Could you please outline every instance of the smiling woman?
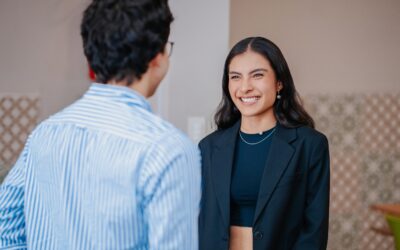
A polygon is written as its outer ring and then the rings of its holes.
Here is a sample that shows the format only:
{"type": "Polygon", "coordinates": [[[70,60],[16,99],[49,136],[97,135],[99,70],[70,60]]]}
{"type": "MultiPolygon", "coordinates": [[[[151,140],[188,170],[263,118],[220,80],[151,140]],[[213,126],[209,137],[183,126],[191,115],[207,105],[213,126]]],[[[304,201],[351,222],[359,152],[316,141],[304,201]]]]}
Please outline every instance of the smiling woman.
{"type": "Polygon", "coordinates": [[[260,250],[265,249],[289,250],[293,249],[314,250],[326,249],[328,229],[329,185],[330,176],[329,169],[329,151],[326,137],[314,129],[314,122],[302,106],[287,64],[279,48],[273,42],[261,37],[250,37],[241,41],[234,46],[226,59],[222,84],[223,97],[215,117],[218,130],[203,139],[200,143],[202,158],[203,191],[199,223],[200,249],[260,250]]]}
{"type": "MultiPolygon", "coordinates": [[[[282,83],[277,80],[275,73],[268,60],[259,54],[250,50],[249,50],[233,58],[230,64],[229,71],[229,82],[228,86],[231,99],[241,114],[242,120],[242,130],[245,132],[255,132],[251,130],[257,129],[257,125],[261,126],[266,123],[273,122],[273,124],[268,124],[268,127],[272,127],[276,122],[274,118],[273,107],[276,97],[276,93],[282,89],[282,83]],[[265,119],[265,122],[260,121],[265,119]]],[[[266,128],[261,128],[257,131],[262,131],[266,128]]]]}
{"type": "MultiPolygon", "coordinates": [[[[269,89],[268,95],[273,95],[269,101],[272,101],[271,105],[275,114],[276,119],[283,125],[287,127],[298,127],[300,124],[314,128],[314,121],[301,105],[300,99],[295,87],[294,82],[287,63],[281,51],[274,43],[267,39],[260,37],[249,37],[238,42],[231,50],[226,59],[225,64],[222,84],[223,94],[222,99],[215,116],[215,121],[219,129],[228,128],[238,121],[243,114],[235,101],[235,96],[231,92],[236,86],[241,85],[243,91],[250,87],[261,86],[264,84],[256,84],[262,82],[271,82],[266,85],[276,89],[269,89]]],[[[243,96],[246,102],[248,96],[243,96]]],[[[248,90],[249,94],[253,92],[248,90]]]]}

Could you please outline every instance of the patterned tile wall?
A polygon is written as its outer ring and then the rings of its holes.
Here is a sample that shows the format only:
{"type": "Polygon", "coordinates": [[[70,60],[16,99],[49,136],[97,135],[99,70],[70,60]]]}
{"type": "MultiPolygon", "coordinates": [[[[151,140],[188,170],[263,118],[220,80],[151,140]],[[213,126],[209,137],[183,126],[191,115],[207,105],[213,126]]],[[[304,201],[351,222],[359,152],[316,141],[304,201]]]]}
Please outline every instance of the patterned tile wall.
{"type": "Polygon", "coordinates": [[[315,120],[317,129],[326,134],[329,140],[331,155],[331,186],[330,225],[328,249],[333,250],[390,250],[394,249],[393,237],[378,234],[370,229],[371,226],[383,227],[387,226],[382,214],[368,209],[372,203],[400,203],[400,93],[395,94],[347,95],[311,95],[304,98],[305,106],[315,120]]]}
{"type": "Polygon", "coordinates": [[[19,95],[15,94],[11,95],[5,94],[0,94],[0,184],[10,168],[14,164],[22,149],[29,134],[38,122],[39,112],[39,97],[36,95],[19,95]]]}

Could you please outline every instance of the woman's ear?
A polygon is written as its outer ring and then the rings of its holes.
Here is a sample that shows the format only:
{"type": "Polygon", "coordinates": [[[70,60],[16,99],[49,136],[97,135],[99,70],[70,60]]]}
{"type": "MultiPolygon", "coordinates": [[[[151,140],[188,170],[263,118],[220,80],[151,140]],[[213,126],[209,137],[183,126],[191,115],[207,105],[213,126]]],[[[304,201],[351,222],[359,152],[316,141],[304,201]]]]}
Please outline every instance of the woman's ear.
{"type": "Polygon", "coordinates": [[[283,89],[283,85],[281,81],[278,81],[277,84],[277,90],[279,91],[283,89]]]}

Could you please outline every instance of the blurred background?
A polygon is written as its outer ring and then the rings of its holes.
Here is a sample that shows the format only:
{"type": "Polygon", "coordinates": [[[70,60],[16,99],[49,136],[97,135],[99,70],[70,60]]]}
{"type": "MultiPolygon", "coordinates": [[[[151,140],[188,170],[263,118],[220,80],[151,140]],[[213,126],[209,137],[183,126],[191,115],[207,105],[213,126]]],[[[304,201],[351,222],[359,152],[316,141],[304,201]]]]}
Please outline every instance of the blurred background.
{"type": "MultiPolygon", "coordinates": [[[[221,97],[221,80],[224,61],[230,47],[246,36],[265,36],[277,44],[285,55],[294,78],[296,86],[309,112],[313,115],[318,129],[329,137],[331,152],[331,198],[329,248],[335,250],[394,249],[393,237],[371,230],[371,226],[385,228],[386,224],[382,214],[370,209],[372,204],[400,203],[400,0],[319,0],[245,0],[169,0],[170,5],[175,17],[170,38],[175,44],[169,72],[157,93],[151,100],[154,111],[187,133],[196,142],[213,130],[212,117],[221,97]]],[[[87,63],[83,54],[79,27],[83,11],[89,0],[37,0],[33,1],[15,0],[0,0],[0,183],[13,164],[22,148],[28,135],[37,123],[79,98],[90,85],[87,63]]]]}

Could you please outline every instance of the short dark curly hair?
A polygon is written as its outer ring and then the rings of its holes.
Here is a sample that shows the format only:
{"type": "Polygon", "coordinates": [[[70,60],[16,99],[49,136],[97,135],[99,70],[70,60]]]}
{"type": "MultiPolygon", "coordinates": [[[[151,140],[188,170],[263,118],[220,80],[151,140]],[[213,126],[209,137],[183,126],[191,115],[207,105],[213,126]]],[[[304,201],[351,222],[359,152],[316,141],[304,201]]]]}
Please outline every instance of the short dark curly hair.
{"type": "Polygon", "coordinates": [[[163,51],[168,40],[170,29],[170,25],[173,20],[173,16],[169,8],[167,0],[93,0],[84,13],[81,25],[81,34],[83,41],[84,52],[91,68],[96,75],[96,82],[102,83],[106,83],[111,80],[121,81],[124,80],[130,85],[134,80],[139,79],[147,70],[149,63],[158,53],[163,51]]]}

